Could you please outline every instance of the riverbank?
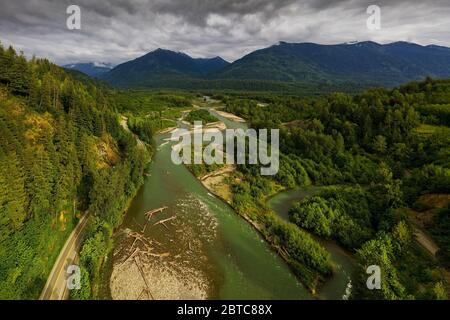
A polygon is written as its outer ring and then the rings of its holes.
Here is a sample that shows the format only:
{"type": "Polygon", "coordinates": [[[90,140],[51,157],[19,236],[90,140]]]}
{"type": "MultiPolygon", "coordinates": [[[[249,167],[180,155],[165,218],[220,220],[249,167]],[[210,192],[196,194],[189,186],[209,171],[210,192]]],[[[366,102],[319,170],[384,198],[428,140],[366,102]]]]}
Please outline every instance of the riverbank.
{"type": "MultiPolygon", "coordinates": [[[[274,252],[282,258],[289,266],[297,277],[309,290],[314,297],[319,298],[318,289],[323,287],[326,277],[308,266],[300,263],[289,253],[290,249],[283,245],[279,237],[269,230],[270,227],[265,223],[253,218],[249,215],[234,206],[232,189],[231,185],[231,181],[240,179],[234,175],[235,171],[228,168],[223,168],[216,171],[200,177],[196,177],[203,185],[206,189],[221,200],[227,203],[231,208],[260,234],[270,246],[274,252]],[[230,190],[226,198],[221,194],[221,190],[230,190]]],[[[261,216],[270,215],[269,221],[275,219],[279,218],[269,211],[259,215],[261,216]]],[[[286,225],[292,225],[288,222],[285,223],[280,221],[278,227],[289,229],[286,225]]],[[[270,199],[274,195],[268,195],[267,199],[270,199]]],[[[261,208],[254,208],[254,210],[264,210],[261,208]]],[[[305,232],[304,236],[309,237],[305,232]]]]}
{"type": "Polygon", "coordinates": [[[207,174],[199,178],[204,187],[210,191],[213,194],[217,196],[230,205],[232,204],[232,192],[230,184],[225,182],[232,177],[233,173],[236,171],[236,167],[233,165],[226,165],[225,167],[215,172],[207,174]]]}
{"type": "Polygon", "coordinates": [[[246,123],[246,120],[240,117],[230,113],[222,111],[216,110],[216,112],[218,115],[223,117],[231,121],[239,123],[246,123]]]}
{"type": "MultiPolygon", "coordinates": [[[[152,160],[153,154],[152,149],[147,146],[137,135],[133,134],[139,149],[143,152],[143,165],[137,174],[138,179],[129,189],[130,193],[118,202],[118,206],[115,220],[110,221],[99,216],[92,220],[87,227],[88,231],[86,237],[82,240],[80,255],[81,266],[83,270],[82,277],[89,277],[83,281],[89,282],[89,289],[84,285],[80,291],[71,291],[71,298],[83,300],[92,298],[97,299],[111,299],[111,294],[110,287],[105,282],[105,277],[110,274],[109,263],[114,245],[115,234],[119,230],[134,199],[144,183],[146,175],[146,169],[152,160]]],[[[127,117],[122,117],[121,125],[125,131],[130,132],[128,126],[127,117]]]]}
{"type": "MultiPolygon", "coordinates": [[[[333,275],[325,281],[319,282],[314,290],[310,291],[319,299],[326,299],[339,300],[345,298],[351,290],[352,284],[351,277],[356,265],[356,260],[351,254],[332,241],[324,240],[314,235],[310,235],[329,252],[334,263],[333,271],[333,275]]],[[[276,194],[268,195],[264,201],[270,209],[277,213],[280,217],[289,222],[288,211],[296,201],[301,201],[306,197],[314,195],[320,192],[321,187],[311,186],[309,187],[290,190],[280,189],[276,194]]],[[[230,177],[227,170],[219,170],[205,176],[208,180],[213,176],[215,182],[212,187],[208,184],[203,184],[209,191],[228,203],[232,206],[232,198],[227,197],[225,200],[217,190],[230,189],[229,182],[230,177]],[[227,175],[221,176],[223,171],[227,175]]],[[[264,233],[264,227],[251,219],[245,215],[241,215],[246,221],[262,234],[264,233]]],[[[283,249],[271,243],[269,237],[268,241],[276,252],[282,256],[285,261],[289,262],[290,258],[283,249]]],[[[205,177],[199,179],[203,181],[205,177]]]]}
{"type": "MultiPolygon", "coordinates": [[[[118,227],[114,231],[113,233],[108,239],[112,245],[108,246],[108,250],[102,261],[99,273],[94,277],[94,281],[91,285],[91,287],[99,289],[95,293],[94,297],[105,300],[109,300],[112,298],[111,289],[108,282],[104,281],[111,275],[111,267],[109,263],[112,259],[113,252],[114,248],[114,238],[123,222],[128,211],[133,201],[140,189],[144,183],[144,180],[142,182],[128,199],[123,209],[123,215],[121,216],[121,220],[118,227]]],[[[149,164],[151,161],[149,159],[149,164]]]]}

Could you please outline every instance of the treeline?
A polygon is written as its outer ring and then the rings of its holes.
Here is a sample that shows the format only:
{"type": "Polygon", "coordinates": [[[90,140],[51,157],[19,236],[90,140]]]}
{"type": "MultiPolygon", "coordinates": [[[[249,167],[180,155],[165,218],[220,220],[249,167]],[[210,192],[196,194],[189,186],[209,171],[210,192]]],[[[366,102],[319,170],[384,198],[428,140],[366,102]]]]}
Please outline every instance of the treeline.
{"type": "Polygon", "coordinates": [[[337,90],[347,92],[355,93],[369,87],[369,83],[350,81],[337,81],[331,82],[325,81],[320,83],[316,82],[298,81],[293,82],[250,79],[241,80],[237,79],[204,79],[192,78],[184,76],[167,76],[156,79],[138,79],[138,82],[133,79],[126,79],[126,83],[117,83],[117,81],[109,82],[113,85],[125,89],[141,89],[141,91],[156,90],[163,90],[172,92],[177,91],[185,91],[210,93],[225,92],[253,92],[256,94],[270,92],[282,94],[298,94],[299,92],[305,95],[319,95],[328,94],[337,90]]]}
{"type": "Polygon", "coordinates": [[[0,44],[0,180],[0,299],[34,299],[38,297],[62,246],[81,215],[89,213],[92,217],[94,231],[89,234],[81,255],[84,274],[88,274],[90,283],[104,256],[102,241],[108,244],[110,232],[120,223],[123,211],[128,199],[133,196],[142,181],[143,170],[149,155],[137,146],[136,140],[120,126],[115,102],[107,89],[94,83],[83,83],[49,61],[34,58],[29,61],[12,48],[5,49],[0,44]],[[89,252],[88,247],[95,247],[95,253],[89,252]]]}
{"type": "MultiPolygon", "coordinates": [[[[412,83],[394,90],[372,89],[354,96],[341,93],[335,93],[323,98],[304,98],[292,96],[266,95],[260,100],[253,94],[237,94],[221,97],[226,102],[227,110],[248,120],[252,128],[265,128],[280,129],[281,164],[278,174],[270,179],[260,177],[257,172],[258,168],[238,167],[244,181],[235,190],[235,200],[244,212],[264,212],[266,195],[272,194],[279,188],[273,187],[274,183],[288,189],[310,185],[327,186],[319,195],[307,198],[293,207],[290,213],[291,221],[301,228],[325,238],[335,240],[352,252],[356,254],[360,268],[355,276],[353,298],[405,299],[416,298],[421,299],[442,298],[445,294],[445,280],[437,265],[414,242],[414,231],[409,219],[400,208],[411,207],[420,195],[431,193],[448,193],[450,184],[450,137],[443,130],[423,136],[419,129],[424,123],[446,125],[447,104],[450,93],[450,81],[428,79],[420,83],[412,83]],[[366,287],[367,275],[365,271],[368,266],[377,263],[385,270],[383,278],[384,290],[369,292],[366,287]]],[[[449,250],[443,235],[442,229],[436,228],[436,234],[440,234],[441,251],[449,250]]]]}
{"type": "Polygon", "coordinates": [[[155,113],[163,113],[170,109],[175,109],[190,108],[192,104],[192,100],[196,95],[185,92],[173,92],[141,90],[141,91],[131,90],[129,91],[118,91],[114,92],[114,99],[117,104],[118,111],[125,114],[128,113],[131,115],[140,116],[145,116],[152,115],[155,113]]]}

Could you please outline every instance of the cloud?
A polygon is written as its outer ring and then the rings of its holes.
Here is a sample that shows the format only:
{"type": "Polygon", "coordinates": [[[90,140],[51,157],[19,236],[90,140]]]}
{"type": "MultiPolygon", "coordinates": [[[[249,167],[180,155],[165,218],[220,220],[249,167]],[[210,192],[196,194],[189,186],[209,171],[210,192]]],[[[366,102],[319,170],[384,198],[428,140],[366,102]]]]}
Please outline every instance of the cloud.
{"type": "Polygon", "coordinates": [[[448,34],[450,27],[450,2],[446,0],[402,0],[398,1],[376,0],[185,0],[16,0],[12,1],[2,1],[0,13],[0,40],[23,50],[26,54],[49,58],[59,64],[90,61],[118,63],[135,58],[159,47],[185,52],[196,57],[220,56],[232,61],[253,50],[272,45],[278,41],[332,43],[369,40],[387,42],[403,40],[425,44],[450,45],[448,34]],[[379,4],[382,10],[382,30],[372,32],[366,28],[367,8],[370,4],[379,4]],[[82,12],[82,29],[71,31],[66,28],[66,7],[72,4],[80,5],[82,12]]]}

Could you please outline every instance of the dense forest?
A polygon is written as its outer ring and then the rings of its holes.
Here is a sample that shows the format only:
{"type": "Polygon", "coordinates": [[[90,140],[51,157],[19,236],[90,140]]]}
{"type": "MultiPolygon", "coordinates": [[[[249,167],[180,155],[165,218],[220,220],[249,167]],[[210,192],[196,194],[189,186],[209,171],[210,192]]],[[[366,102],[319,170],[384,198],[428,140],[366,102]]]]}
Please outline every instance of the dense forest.
{"type": "Polygon", "coordinates": [[[120,224],[125,207],[143,181],[143,171],[151,153],[151,148],[139,148],[133,135],[121,127],[117,110],[120,106],[114,98],[114,93],[92,81],[83,81],[84,77],[67,72],[48,61],[34,58],[28,61],[13,49],[0,47],[0,214],[0,299],[37,299],[65,241],[81,216],[86,214],[90,215],[89,229],[81,251],[81,260],[83,279],[82,291],[74,291],[74,298],[96,297],[96,280],[102,261],[110,247],[112,230],[120,224]]]}
{"type": "MultiPolygon", "coordinates": [[[[326,239],[334,240],[357,257],[359,268],[354,277],[352,298],[357,299],[443,299],[447,297],[448,287],[449,246],[450,234],[448,227],[449,219],[450,163],[450,138],[448,124],[450,93],[450,81],[428,79],[423,82],[414,82],[393,90],[373,89],[354,96],[338,93],[321,98],[299,98],[274,95],[257,96],[241,94],[215,96],[226,102],[227,110],[248,120],[252,128],[272,128],[281,130],[280,145],[282,154],[279,173],[271,179],[260,176],[259,169],[254,166],[238,166],[237,183],[233,183],[234,199],[233,206],[242,214],[262,225],[269,238],[278,238],[274,241],[287,249],[289,256],[323,276],[328,274],[326,260],[320,258],[320,265],[310,259],[321,252],[307,243],[294,246],[290,233],[298,233],[297,238],[302,238],[302,229],[326,239]],[[295,204],[289,213],[292,225],[281,227],[284,222],[267,208],[266,198],[282,189],[311,186],[322,186],[320,193],[295,204]],[[434,260],[414,239],[419,227],[427,231],[440,246],[434,260]],[[366,268],[371,265],[379,265],[382,270],[382,290],[369,291],[366,286],[366,268]],[[298,260],[297,252],[307,255],[298,260]],[[433,200],[436,196],[440,199],[439,204],[433,200]],[[420,222],[428,216],[426,224],[420,222]]],[[[303,270],[295,264],[302,280],[314,288],[303,270]]]]}

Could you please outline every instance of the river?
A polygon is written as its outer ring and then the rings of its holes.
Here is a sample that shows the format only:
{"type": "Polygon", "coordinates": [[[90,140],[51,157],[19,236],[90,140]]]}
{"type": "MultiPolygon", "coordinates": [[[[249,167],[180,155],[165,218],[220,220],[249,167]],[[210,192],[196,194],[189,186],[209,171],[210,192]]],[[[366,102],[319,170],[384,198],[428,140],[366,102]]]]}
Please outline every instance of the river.
{"type": "MultiPolygon", "coordinates": [[[[158,148],[153,160],[148,169],[149,174],[127,212],[122,225],[115,236],[113,255],[109,257],[107,271],[103,286],[108,288],[106,297],[116,299],[154,299],[158,300],[181,299],[238,299],[275,300],[282,299],[293,300],[313,298],[306,288],[297,280],[283,259],[278,256],[263,239],[258,232],[221,200],[211,194],[188,170],[185,166],[176,166],[171,160],[172,142],[165,141],[170,135],[159,135],[156,140],[158,148]],[[168,208],[161,213],[155,214],[148,222],[145,213],[158,208],[168,208]]],[[[339,299],[345,289],[345,284],[331,280],[324,288],[321,298],[339,299]]],[[[233,122],[215,114],[230,128],[244,128],[245,124],[233,122]]],[[[282,209],[283,203],[279,208],[276,204],[284,195],[271,199],[275,210],[282,209]]]]}
{"type": "Polygon", "coordinates": [[[311,295],[298,281],[286,264],[269,246],[255,230],[226,204],[208,192],[186,167],[173,164],[171,160],[171,144],[164,141],[164,137],[158,137],[159,147],[148,170],[150,174],[128,210],[124,222],[116,236],[109,282],[112,299],[136,299],[140,298],[169,299],[310,299],[311,295]],[[138,246],[140,251],[149,250],[144,244],[132,237],[133,233],[141,233],[147,238],[153,257],[143,253],[138,255],[138,260],[128,258],[138,246]],[[169,207],[164,212],[154,216],[143,233],[146,222],[145,213],[159,207],[169,207]],[[164,225],[153,225],[158,222],[173,217],[177,217],[164,225]],[[137,264],[141,266],[142,274],[137,264]]]}

